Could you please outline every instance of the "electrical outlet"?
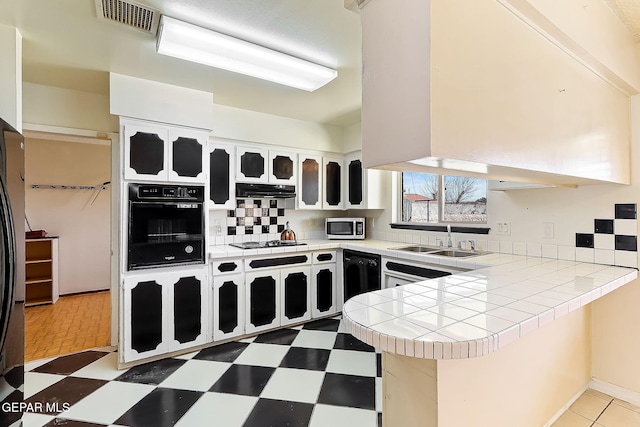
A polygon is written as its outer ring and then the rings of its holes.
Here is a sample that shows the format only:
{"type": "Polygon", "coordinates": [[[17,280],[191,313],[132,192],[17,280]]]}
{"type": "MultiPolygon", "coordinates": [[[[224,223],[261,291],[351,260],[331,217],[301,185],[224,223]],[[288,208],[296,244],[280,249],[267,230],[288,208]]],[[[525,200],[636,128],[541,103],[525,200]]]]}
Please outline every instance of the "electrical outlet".
{"type": "Polygon", "coordinates": [[[221,222],[218,218],[218,220],[214,220],[214,224],[215,234],[217,236],[221,236],[222,234],[222,229],[221,222]]]}
{"type": "Polygon", "coordinates": [[[551,222],[547,222],[543,223],[543,238],[554,238],[554,224],[551,222]]]}
{"type": "Polygon", "coordinates": [[[314,218],[309,218],[309,226],[311,227],[315,227],[316,225],[316,219],[314,218]]]}
{"type": "Polygon", "coordinates": [[[497,223],[497,227],[496,234],[508,236],[511,235],[511,229],[510,222],[504,221],[498,221],[497,223]]]}

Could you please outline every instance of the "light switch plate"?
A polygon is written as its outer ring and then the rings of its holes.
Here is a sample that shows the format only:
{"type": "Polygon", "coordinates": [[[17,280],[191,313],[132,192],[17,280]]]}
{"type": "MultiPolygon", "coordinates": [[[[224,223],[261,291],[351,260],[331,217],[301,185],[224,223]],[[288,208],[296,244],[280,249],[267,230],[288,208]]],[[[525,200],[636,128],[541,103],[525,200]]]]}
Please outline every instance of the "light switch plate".
{"type": "Polygon", "coordinates": [[[543,224],[543,238],[553,238],[554,236],[554,224],[551,222],[546,222],[544,223],[543,224]]]}
{"type": "Polygon", "coordinates": [[[511,229],[510,222],[506,221],[498,221],[497,224],[497,233],[495,234],[508,236],[511,235],[511,229]]]}

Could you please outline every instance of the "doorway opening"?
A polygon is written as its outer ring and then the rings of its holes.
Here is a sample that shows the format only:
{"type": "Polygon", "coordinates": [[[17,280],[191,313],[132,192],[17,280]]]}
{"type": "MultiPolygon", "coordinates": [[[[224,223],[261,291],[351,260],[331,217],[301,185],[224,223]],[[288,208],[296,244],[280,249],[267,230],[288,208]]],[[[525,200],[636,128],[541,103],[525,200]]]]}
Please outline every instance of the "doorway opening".
{"type": "Polygon", "coordinates": [[[25,131],[25,226],[27,233],[25,248],[25,362],[33,361],[94,348],[112,345],[111,333],[111,140],[44,132],[25,131]]]}

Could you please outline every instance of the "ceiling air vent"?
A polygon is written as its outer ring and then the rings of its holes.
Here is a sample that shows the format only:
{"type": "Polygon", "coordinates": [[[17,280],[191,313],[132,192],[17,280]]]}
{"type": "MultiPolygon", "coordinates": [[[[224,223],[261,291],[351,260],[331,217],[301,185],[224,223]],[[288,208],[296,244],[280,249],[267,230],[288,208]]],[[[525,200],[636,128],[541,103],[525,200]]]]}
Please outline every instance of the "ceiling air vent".
{"type": "Polygon", "coordinates": [[[95,0],[96,10],[98,18],[114,22],[154,35],[156,34],[160,17],[159,11],[138,3],[132,1],[112,0],[95,0]]]}

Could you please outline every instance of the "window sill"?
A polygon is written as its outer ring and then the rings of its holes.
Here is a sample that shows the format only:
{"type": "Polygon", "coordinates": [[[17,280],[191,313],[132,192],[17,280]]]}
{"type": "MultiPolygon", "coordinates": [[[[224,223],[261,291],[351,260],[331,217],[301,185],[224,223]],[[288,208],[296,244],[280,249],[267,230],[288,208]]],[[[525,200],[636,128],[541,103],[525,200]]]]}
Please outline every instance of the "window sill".
{"type": "MultiPolygon", "coordinates": [[[[391,223],[390,226],[393,229],[402,229],[424,231],[447,232],[447,226],[438,224],[431,225],[427,225],[404,223],[391,223]]],[[[455,225],[451,224],[451,232],[473,234],[488,234],[491,229],[488,227],[481,227],[462,225],[455,225]]]]}

